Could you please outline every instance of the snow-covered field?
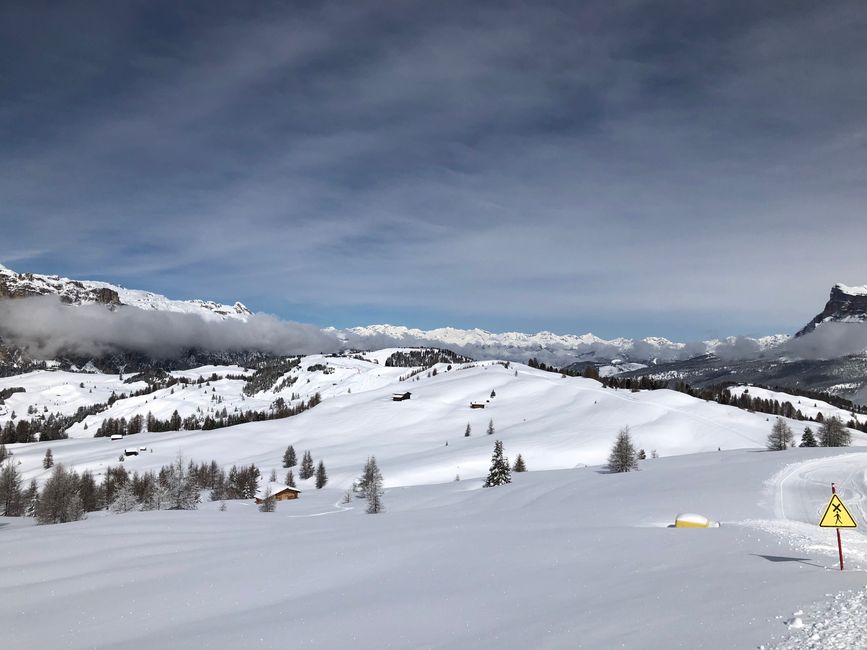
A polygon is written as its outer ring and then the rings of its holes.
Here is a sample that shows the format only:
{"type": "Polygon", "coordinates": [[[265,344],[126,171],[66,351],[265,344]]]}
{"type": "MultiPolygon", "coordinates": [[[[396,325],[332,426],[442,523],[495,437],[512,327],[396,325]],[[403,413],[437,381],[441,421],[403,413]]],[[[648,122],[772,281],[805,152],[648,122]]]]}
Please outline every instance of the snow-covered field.
{"type": "MultiPolygon", "coordinates": [[[[298,379],[282,392],[242,396],[243,381],[229,379],[122,400],[75,428],[69,440],[9,446],[25,480],[47,478],[41,458],[50,446],[56,462],[102,475],[126,445],[153,449],[123,463],[128,471],[157,469],[177,456],[228,465],[252,462],[282,477],[281,457],[288,443],[326,462],[330,483],[322,491],[305,482],[300,500],[279,504],[275,514],[260,513],[252,502],[204,503],[194,512],[91,513],[85,521],[39,528],[26,519],[0,519],[0,623],[6,648],[300,647],[321,648],[653,648],[862,647],[867,621],[836,623],[865,596],[844,591],[863,587],[867,545],[860,531],[844,530],[848,571],[837,571],[834,532],[816,526],[833,480],[859,524],[867,508],[867,436],[853,432],[853,449],[762,450],[774,418],[667,391],[614,391],[590,379],[563,377],[517,364],[490,362],[437,367],[400,382],[412,369],[384,367],[388,349],[359,358],[310,356],[288,374],[298,379]],[[103,418],[141,414],[262,408],[295,392],[302,400],[319,391],[324,402],[299,416],[214,430],[137,434],[120,443],[88,437],[103,418]],[[367,516],[360,501],[341,507],[339,498],[372,453],[378,459],[387,486],[384,515],[367,516]],[[662,457],[642,461],[638,473],[608,474],[601,469],[618,429],[628,424],[637,446],[662,457]],[[480,490],[496,438],[512,460],[520,452],[530,468],[509,486],[480,490]],[[723,524],[714,530],[670,529],[679,512],[697,512],[723,524]],[[394,391],[412,391],[410,401],[392,402],[394,391]],[[484,433],[493,419],[495,435],[484,433]]],[[[23,385],[28,392],[11,396],[6,405],[21,414],[66,398],[77,407],[131,388],[114,376],[45,372],[0,379],[0,389],[23,385]]],[[[241,368],[210,367],[175,374],[192,378],[243,373],[241,368]]],[[[789,421],[798,437],[806,423],[789,421]]]]}
{"type": "MultiPolygon", "coordinates": [[[[197,511],[93,515],[81,522],[36,528],[11,519],[0,531],[0,619],[6,648],[227,648],[231,647],[372,648],[751,648],[782,643],[795,648],[805,629],[839,631],[824,595],[863,588],[867,554],[854,546],[861,533],[845,530],[848,571],[838,572],[832,531],[814,525],[829,495],[826,479],[867,460],[863,452],[825,461],[840,451],[815,449],[780,452],[730,451],[648,460],[637,473],[611,475],[589,468],[518,474],[513,484],[483,491],[478,480],[386,490],[384,515],[365,515],[360,501],[349,511],[337,506],[340,490],[307,491],[299,501],[279,504],[275,514],[260,513],[249,503],[232,501],[223,513],[211,502],[197,511]],[[669,529],[679,511],[697,511],[723,523],[719,529],[669,529]],[[779,520],[780,489],[786,497],[786,517],[808,516],[809,522],[779,520]],[[791,626],[801,609],[802,628],[791,626]]],[[[863,472],[844,481],[843,498],[858,518],[867,504],[863,472]]],[[[845,625],[863,635],[863,612],[852,612],[845,625]]],[[[815,645],[811,647],[863,647],[863,636],[849,635],[849,645],[815,645]]],[[[840,595],[834,603],[856,603],[857,595],[840,595]]]]}
{"type": "MultiPolygon", "coordinates": [[[[116,464],[122,445],[143,446],[154,451],[126,461],[127,471],[157,469],[180,454],[195,461],[215,461],[224,466],[255,462],[263,471],[280,470],[283,452],[290,443],[298,450],[310,449],[316,459],[325,460],[332,486],[348,487],[369,455],[376,455],[388,486],[422,485],[483,476],[487,471],[494,438],[501,440],[512,459],[520,452],[531,470],[571,468],[604,463],[618,429],[629,425],[636,446],[663,456],[763,446],[775,418],[697,399],[669,390],[635,392],[607,389],[592,379],[565,377],[516,364],[485,362],[453,366],[452,371],[444,364],[400,383],[411,369],[383,366],[392,349],[366,354],[369,361],[316,355],[304,358],[300,366],[287,374],[298,376],[295,384],[280,393],[287,401],[293,391],[304,399],[317,392],[324,398],[321,404],[303,414],[286,419],[258,422],[218,430],[136,434],[123,442],[91,437],[104,418],[152,414],[166,420],[175,409],[184,417],[197,411],[212,414],[221,409],[267,409],[278,394],[268,391],[249,397],[242,396],[243,381],[223,379],[210,385],[179,387],[116,402],[111,408],[71,428],[70,440],[12,446],[24,478],[42,480],[50,473],[42,468],[42,457],[49,446],[56,461],[101,475],[107,466],[116,464]],[[394,391],[412,391],[412,399],[394,403],[391,398],[394,391]],[[470,409],[472,400],[485,403],[485,409],[470,409]],[[315,365],[328,365],[331,371],[307,370],[315,365]],[[484,435],[491,420],[494,424],[495,436],[484,435]],[[471,437],[463,436],[470,423],[471,437]]],[[[76,405],[91,395],[88,386],[102,386],[94,401],[105,401],[105,394],[120,388],[116,377],[43,372],[0,380],[0,388],[26,384],[28,392],[10,396],[6,406],[21,413],[30,404],[41,404],[32,394],[52,396],[62,388],[76,405]]],[[[237,369],[206,368],[185,375],[234,374],[237,369]]],[[[855,431],[852,444],[866,445],[867,436],[855,431]]],[[[806,423],[790,421],[798,439],[806,423]]]]}

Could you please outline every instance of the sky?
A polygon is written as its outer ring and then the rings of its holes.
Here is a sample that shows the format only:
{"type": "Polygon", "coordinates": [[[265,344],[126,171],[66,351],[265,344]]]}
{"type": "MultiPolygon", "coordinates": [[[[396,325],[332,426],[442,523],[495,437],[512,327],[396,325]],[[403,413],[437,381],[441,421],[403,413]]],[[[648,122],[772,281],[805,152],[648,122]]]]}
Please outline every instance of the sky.
{"type": "Polygon", "coordinates": [[[725,335],[795,332],[821,309],[833,284],[867,285],[867,75],[867,5],[861,0],[833,2],[436,2],[208,2],[3,2],[0,13],[0,262],[16,270],[101,280],[184,298],[235,301],[291,321],[343,327],[386,322],[424,328],[444,326],[639,337],[654,335],[690,341],[725,335]]]}

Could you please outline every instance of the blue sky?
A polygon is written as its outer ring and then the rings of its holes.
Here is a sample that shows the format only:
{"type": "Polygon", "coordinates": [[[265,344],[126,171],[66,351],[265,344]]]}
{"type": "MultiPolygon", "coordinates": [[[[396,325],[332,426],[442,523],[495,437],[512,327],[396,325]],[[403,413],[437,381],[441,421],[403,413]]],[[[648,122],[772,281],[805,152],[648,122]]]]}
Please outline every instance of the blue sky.
{"type": "Polygon", "coordinates": [[[832,283],[867,284],[864,244],[867,239],[867,6],[859,0],[830,3],[675,2],[184,2],[3,3],[0,21],[0,261],[13,269],[99,279],[180,297],[238,301],[288,319],[340,327],[388,321],[418,327],[454,326],[690,339],[796,330],[820,310],[832,283]]]}

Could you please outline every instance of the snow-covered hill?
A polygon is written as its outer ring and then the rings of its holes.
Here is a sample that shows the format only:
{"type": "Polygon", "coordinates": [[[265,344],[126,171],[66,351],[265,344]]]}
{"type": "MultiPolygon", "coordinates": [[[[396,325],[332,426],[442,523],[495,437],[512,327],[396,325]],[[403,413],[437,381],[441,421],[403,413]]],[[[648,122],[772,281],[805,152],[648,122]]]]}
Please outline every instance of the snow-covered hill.
{"type": "MultiPolygon", "coordinates": [[[[401,382],[414,369],[385,367],[391,349],[365,354],[364,358],[311,355],[274,383],[292,382],[280,392],[266,390],[249,397],[242,392],[245,380],[225,378],[240,372],[238,368],[209,367],[174,375],[206,378],[215,372],[221,379],[203,384],[178,385],[138,397],[118,400],[104,412],[89,416],[69,430],[70,440],[12,445],[25,477],[43,480],[48,474],[40,465],[46,448],[51,446],[56,460],[99,475],[116,462],[121,444],[145,446],[153,451],[127,461],[127,470],[157,469],[180,453],[197,461],[215,460],[223,466],[254,462],[265,471],[275,469],[282,474],[280,462],[286,446],[311,450],[315,458],[325,460],[333,485],[346,487],[357,477],[359,467],[369,455],[377,455],[389,486],[442,483],[486,474],[494,438],[503,440],[508,456],[522,455],[532,470],[568,468],[605,463],[613,439],[622,427],[629,426],[637,446],[664,456],[749,447],[763,447],[774,418],[698,399],[670,390],[632,392],[605,388],[597,381],[545,372],[522,365],[496,361],[436,366],[401,382]],[[279,396],[292,406],[317,393],[324,398],[321,404],[298,416],[213,430],[135,434],[125,444],[91,436],[105,419],[151,414],[167,420],[176,409],[182,418],[193,414],[217,416],[223,410],[269,410],[279,396]],[[392,402],[393,392],[411,391],[409,401],[392,402]],[[492,420],[496,435],[484,434],[492,420]],[[471,401],[485,404],[483,409],[470,408],[471,401]],[[469,423],[472,436],[463,435],[469,423]]],[[[121,384],[115,376],[43,372],[0,379],[0,389],[23,385],[28,391],[8,396],[0,424],[17,412],[56,410],[60,402],[67,403],[66,413],[87,402],[105,402],[107,393],[133,390],[139,385],[121,384]]],[[[857,432],[853,436],[855,445],[867,444],[867,436],[857,432]]],[[[798,437],[808,422],[790,422],[798,437]]]]}

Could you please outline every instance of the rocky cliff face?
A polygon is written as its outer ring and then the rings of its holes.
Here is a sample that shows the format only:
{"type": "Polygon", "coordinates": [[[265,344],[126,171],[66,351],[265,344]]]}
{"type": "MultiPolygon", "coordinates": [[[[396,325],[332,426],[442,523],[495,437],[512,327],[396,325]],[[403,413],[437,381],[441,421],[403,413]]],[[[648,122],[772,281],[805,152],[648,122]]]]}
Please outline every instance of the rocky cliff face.
{"type": "Polygon", "coordinates": [[[818,325],[828,322],[839,322],[860,323],[867,322],[867,286],[851,287],[841,284],[836,284],[831,291],[830,298],[822,312],[816,316],[794,336],[800,337],[815,330],[818,325]]]}
{"type": "Polygon", "coordinates": [[[37,275],[29,273],[17,273],[4,267],[0,267],[0,298],[22,298],[45,295],[57,295],[65,302],[71,304],[86,304],[97,303],[109,305],[122,305],[118,292],[108,287],[88,287],[84,283],[54,276],[37,275]]]}

